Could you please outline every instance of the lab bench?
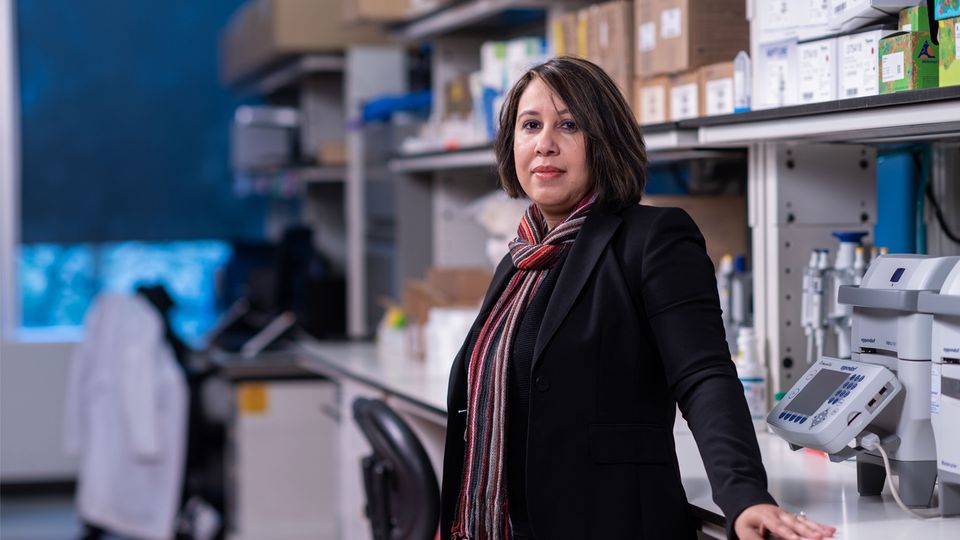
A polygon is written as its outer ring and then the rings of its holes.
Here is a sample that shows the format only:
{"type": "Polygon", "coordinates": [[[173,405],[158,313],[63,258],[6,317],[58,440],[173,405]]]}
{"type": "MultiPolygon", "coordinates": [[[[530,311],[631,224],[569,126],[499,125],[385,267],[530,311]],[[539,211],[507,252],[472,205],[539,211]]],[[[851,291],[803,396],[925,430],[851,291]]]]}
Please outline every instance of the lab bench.
{"type": "MultiPolygon", "coordinates": [[[[370,535],[362,514],[363,496],[359,459],[371,451],[347,412],[354,397],[373,397],[385,400],[406,419],[423,443],[438,475],[441,469],[446,419],[446,397],[449,372],[399,354],[394,357],[381,356],[374,344],[357,342],[338,343],[305,341],[299,345],[302,354],[296,355],[300,366],[329,378],[339,384],[340,424],[340,509],[342,538],[365,538],[370,535]]],[[[758,432],[759,445],[768,476],[769,491],[784,509],[795,512],[803,511],[814,520],[836,526],[839,538],[850,540],[915,538],[934,539],[960,538],[960,518],[938,518],[922,521],[911,517],[898,508],[887,490],[882,498],[858,496],[855,468],[854,462],[832,463],[824,455],[804,450],[793,452],[777,435],[758,432]]],[[[709,483],[693,437],[682,420],[678,419],[675,436],[683,484],[693,513],[701,520],[703,533],[709,537],[723,538],[724,520],[718,506],[712,501],[709,483]]]]}

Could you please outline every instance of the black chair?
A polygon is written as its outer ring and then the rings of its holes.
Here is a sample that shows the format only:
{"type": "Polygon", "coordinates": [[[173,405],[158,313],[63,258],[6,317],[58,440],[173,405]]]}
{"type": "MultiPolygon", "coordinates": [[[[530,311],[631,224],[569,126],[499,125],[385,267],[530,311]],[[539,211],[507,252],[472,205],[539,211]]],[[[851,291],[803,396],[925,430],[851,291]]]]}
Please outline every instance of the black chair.
{"type": "Polygon", "coordinates": [[[353,403],[354,419],[373,448],[373,453],[363,459],[362,466],[367,503],[366,515],[370,519],[374,540],[434,540],[439,523],[440,494],[436,475],[424,448],[409,426],[383,401],[358,398],[353,403]]]}

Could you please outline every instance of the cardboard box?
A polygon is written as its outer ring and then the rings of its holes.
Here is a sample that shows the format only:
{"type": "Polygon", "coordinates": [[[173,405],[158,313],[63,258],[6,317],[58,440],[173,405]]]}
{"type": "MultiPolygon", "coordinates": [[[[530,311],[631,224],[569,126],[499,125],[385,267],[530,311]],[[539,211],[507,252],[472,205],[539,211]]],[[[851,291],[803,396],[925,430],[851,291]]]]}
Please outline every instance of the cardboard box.
{"type": "Polygon", "coordinates": [[[249,0],[234,13],[220,37],[221,77],[225,83],[232,84],[252,77],[266,69],[295,55],[313,52],[326,52],[342,50],[349,44],[360,43],[382,44],[387,42],[387,38],[380,28],[369,24],[344,24],[341,18],[341,0],[249,0]]]}
{"type": "Polygon", "coordinates": [[[616,84],[626,99],[630,104],[633,90],[634,68],[632,27],[630,23],[633,19],[633,3],[626,1],[616,1],[590,6],[588,37],[588,58],[603,68],[616,84]]]}
{"type": "Polygon", "coordinates": [[[831,7],[829,25],[830,30],[845,32],[864,27],[881,19],[897,15],[901,10],[926,2],[926,0],[831,0],[831,7]]]}
{"type": "Polygon", "coordinates": [[[589,34],[591,10],[588,7],[577,11],[577,27],[576,50],[576,56],[584,58],[588,58],[588,50],[589,34]]]}
{"type": "Polygon", "coordinates": [[[756,90],[753,100],[755,110],[765,109],[795,105],[798,101],[798,86],[799,64],[797,51],[798,43],[796,39],[789,39],[781,42],[759,45],[758,50],[758,57],[755,61],[756,90]]]}
{"type": "Polygon", "coordinates": [[[895,33],[893,28],[884,28],[855,33],[838,37],[838,98],[843,99],[877,95],[879,91],[879,68],[878,53],[880,41],[883,37],[895,33]]]}
{"type": "Polygon", "coordinates": [[[670,76],[660,76],[648,79],[635,79],[634,112],[641,126],[668,122],[669,116],[670,76]]]}
{"type": "Polygon", "coordinates": [[[838,67],[837,50],[838,38],[827,38],[811,41],[798,43],[799,75],[799,82],[798,103],[805,104],[837,100],[837,73],[838,67]]]}
{"type": "Polygon", "coordinates": [[[643,204],[660,207],[679,207],[688,212],[703,234],[708,255],[716,268],[723,254],[739,254],[747,252],[747,240],[749,233],[746,218],[746,201],[743,195],[696,196],[678,195],[680,196],[644,195],[643,204]]]}
{"type": "Polygon", "coordinates": [[[341,0],[342,17],[345,22],[371,21],[386,22],[396,22],[403,21],[411,17],[411,8],[409,0],[341,0]]]}
{"type": "Polygon", "coordinates": [[[412,19],[438,9],[451,2],[449,0],[341,0],[342,16],[344,21],[353,23],[362,21],[381,22],[399,22],[412,19]]]}
{"type": "Polygon", "coordinates": [[[940,20],[949,19],[955,17],[960,17],[960,0],[935,0],[935,19],[940,20]]]}
{"type": "Polygon", "coordinates": [[[580,56],[577,45],[578,25],[578,15],[575,11],[558,15],[554,17],[551,23],[551,44],[554,56],[568,55],[575,56],[580,56]]]}
{"type": "Polygon", "coordinates": [[[492,278],[492,274],[489,270],[481,268],[434,268],[427,269],[426,280],[408,280],[405,285],[403,296],[404,308],[413,324],[422,325],[426,322],[429,309],[433,307],[475,307],[480,305],[492,278]]]}
{"type": "Polygon", "coordinates": [[[677,121],[699,117],[701,115],[700,108],[700,92],[701,84],[699,70],[693,71],[671,77],[670,87],[669,108],[670,112],[669,121],[677,121]]]}
{"type": "Polygon", "coordinates": [[[324,142],[318,147],[317,156],[318,162],[322,165],[345,165],[347,161],[347,154],[346,141],[341,139],[324,142]]]}
{"type": "Polygon", "coordinates": [[[711,64],[731,60],[739,50],[749,50],[749,25],[746,19],[745,2],[741,0],[637,0],[636,5],[635,23],[638,39],[635,64],[636,75],[642,77],[683,72],[711,64]]]}
{"type": "Polygon", "coordinates": [[[700,93],[700,107],[701,115],[708,116],[730,114],[734,113],[734,62],[725,62],[702,67],[699,74],[701,86],[700,93]]]}
{"type": "Polygon", "coordinates": [[[881,39],[879,51],[880,73],[880,93],[884,94],[926,88],[938,87],[938,72],[939,68],[938,47],[927,32],[900,32],[881,39]]]}
{"type": "Polygon", "coordinates": [[[960,38],[960,17],[938,21],[940,46],[939,51],[940,55],[939,70],[939,86],[943,87],[955,85],[960,85],[960,38]]]}
{"type": "Polygon", "coordinates": [[[930,30],[928,12],[926,2],[917,6],[907,8],[900,11],[898,28],[902,31],[929,32],[930,30]]]}

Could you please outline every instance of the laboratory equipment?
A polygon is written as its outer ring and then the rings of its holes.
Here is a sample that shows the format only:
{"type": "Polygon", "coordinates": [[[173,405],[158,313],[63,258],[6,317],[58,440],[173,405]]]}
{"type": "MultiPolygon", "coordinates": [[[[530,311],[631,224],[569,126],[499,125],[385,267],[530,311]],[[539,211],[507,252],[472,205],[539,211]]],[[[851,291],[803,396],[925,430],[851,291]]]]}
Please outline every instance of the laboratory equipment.
{"type": "Polygon", "coordinates": [[[795,448],[804,447],[816,448],[831,454],[840,454],[853,439],[887,407],[902,390],[902,386],[894,373],[884,367],[846,360],[823,357],[818,360],[777,404],[766,419],[772,429],[795,448]]]}
{"type": "Polygon", "coordinates": [[[930,418],[931,360],[930,346],[933,316],[916,311],[920,291],[939,291],[950,270],[960,257],[933,258],[916,255],[879,256],[871,264],[860,287],[846,285],[839,287],[839,302],[853,306],[852,352],[850,361],[821,356],[768,417],[771,427],[792,445],[826,450],[835,459],[857,458],[858,490],[863,495],[879,495],[887,475],[884,462],[875,445],[853,449],[845,446],[863,433],[872,433],[889,456],[890,470],[899,476],[900,494],[906,506],[926,506],[930,504],[937,474],[936,451],[930,418]],[[892,382],[893,375],[903,390],[892,382]],[[831,372],[823,370],[837,365],[831,372]],[[835,441],[828,434],[837,434],[835,441]],[[792,416],[779,417],[785,412],[792,416]]]}
{"type": "Polygon", "coordinates": [[[960,514],[960,264],[956,264],[939,293],[923,292],[919,294],[918,305],[920,311],[933,314],[932,341],[932,361],[930,407],[931,421],[936,445],[938,477],[940,486],[940,513],[945,516],[960,514]]]}
{"type": "Polygon", "coordinates": [[[857,272],[855,268],[856,260],[856,248],[861,246],[862,238],[869,233],[863,232],[852,232],[836,231],[832,233],[840,242],[833,267],[826,271],[825,279],[829,284],[829,290],[827,316],[827,324],[833,329],[837,342],[836,356],[840,358],[851,358],[851,344],[852,306],[837,302],[839,288],[844,285],[858,285],[857,272]]]}
{"type": "Polygon", "coordinates": [[[801,322],[806,338],[806,359],[808,365],[812,365],[815,359],[823,354],[824,340],[827,323],[824,305],[824,280],[828,264],[829,250],[817,249],[812,252],[807,268],[804,272],[801,305],[801,322]]]}

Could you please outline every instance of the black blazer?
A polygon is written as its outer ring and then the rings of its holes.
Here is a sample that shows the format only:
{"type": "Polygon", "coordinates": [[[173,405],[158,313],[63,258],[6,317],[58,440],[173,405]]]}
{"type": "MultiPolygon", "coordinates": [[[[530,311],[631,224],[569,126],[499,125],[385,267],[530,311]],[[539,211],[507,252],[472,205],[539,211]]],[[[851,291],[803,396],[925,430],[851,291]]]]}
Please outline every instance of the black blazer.
{"type": "MultiPolygon", "coordinates": [[[[562,268],[536,340],[532,368],[526,474],[529,520],[538,540],[579,539],[694,539],[696,523],[691,517],[681,483],[672,430],[677,402],[697,441],[717,503],[727,517],[730,535],[734,518],[749,505],[774,502],[766,490],[766,478],[745,399],[725,339],[713,267],[705,252],[704,241],[694,221],[682,210],[635,205],[614,213],[596,206],[588,216],[562,268]]],[[[508,254],[498,266],[474,327],[453,364],[448,391],[448,416],[441,496],[441,539],[449,539],[462,477],[467,398],[465,357],[476,334],[514,269],[508,254]]]]}

